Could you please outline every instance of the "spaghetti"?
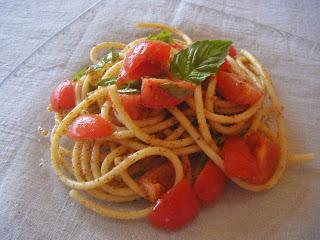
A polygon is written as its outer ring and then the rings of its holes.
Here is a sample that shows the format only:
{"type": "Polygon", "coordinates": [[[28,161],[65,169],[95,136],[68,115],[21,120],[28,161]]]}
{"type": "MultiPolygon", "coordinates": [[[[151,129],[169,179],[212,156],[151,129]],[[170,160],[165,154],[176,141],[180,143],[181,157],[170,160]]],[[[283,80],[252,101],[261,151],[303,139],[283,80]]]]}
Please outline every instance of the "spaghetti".
{"type": "MultiPolygon", "coordinates": [[[[53,168],[60,180],[71,189],[69,196],[81,204],[103,216],[120,219],[136,219],[148,216],[152,210],[151,206],[141,210],[119,210],[110,208],[94,200],[121,203],[144,198],[153,201],[158,200],[144,188],[143,180],[152,177],[160,169],[170,165],[172,173],[174,177],[173,186],[186,177],[192,184],[191,173],[195,178],[201,167],[196,161],[204,154],[236,184],[249,191],[264,191],[275,186],[286,168],[287,160],[304,161],[314,158],[313,154],[288,155],[283,114],[283,107],[272,84],[271,78],[259,61],[248,51],[242,50],[235,57],[227,56],[228,74],[238,75],[264,94],[254,104],[238,104],[225,98],[218,90],[218,73],[211,75],[179,104],[159,109],[148,109],[147,114],[136,120],[122,101],[122,89],[115,80],[120,78],[126,59],[134,47],[144,42],[148,38],[140,38],[128,44],[113,42],[105,42],[97,45],[91,49],[90,56],[93,65],[86,69],[85,74],[71,82],[76,105],[67,110],[57,109],[55,115],[55,123],[51,137],[51,155],[53,168]],[[271,175],[263,182],[253,182],[243,177],[230,174],[226,168],[224,143],[227,139],[238,137],[245,138],[256,132],[260,133],[279,147],[279,154],[271,175]],[[64,139],[76,119],[87,114],[93,114],[108,122],[113,131],[107,136],[100,136],[89,139],[75,139],[71,148],[67,146],[64,139]],[[111,51],[108,55],[108,59],[98,59],[99,52],[106,49],[111,51]]],[[[171,46],[179,46],[171,49],[170,57],[181,49],[185,49],[193,44],[191,38],[181,31],[165,24],[153,23],[138,23],[139,28],[156,28],[164,31],[164,34],[172,33],[180,39],[170,39],[171,46]]],[[[188,88],[181,93],[188,93],[188,88]]]]}

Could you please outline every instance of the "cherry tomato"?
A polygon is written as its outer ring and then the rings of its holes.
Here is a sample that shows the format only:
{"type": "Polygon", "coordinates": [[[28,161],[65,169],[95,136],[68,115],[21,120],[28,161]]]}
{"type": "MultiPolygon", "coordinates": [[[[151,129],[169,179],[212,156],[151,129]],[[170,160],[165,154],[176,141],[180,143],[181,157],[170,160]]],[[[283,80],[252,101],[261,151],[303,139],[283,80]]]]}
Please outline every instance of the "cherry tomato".
{"type": "Polygon", "coordinates": [[[149,110],[144,107],[141,103],[141,95],[135,94],[127,95],[129,94],[120,94],[120,96],[121,102],[125,109],[129,115],[133,120],[136,120],[144,118],[149,111],[149,110]]]}
{"type": "Polygon", "coordinates": [[[173,81],[166,79],[144,78],[142,83],[141,94],[141,101],[143,106],[150,108],[156,109],[160,109],[175,106],[182,102],[186,98],[178,98],[171,95],[168,90],[161,87],[162,84],[172,84],[175,88],[189,90],[194,92],[195,85],[191,83],[184,81],[173,81]]]}
{"type": "Polygon", "coordinates": [[[226,174],[231,177],[236,177],[242,179],[246,181],[252,180],[256,180],[259,173],[256,160],[245,141],[238,137],[233,137],[226,140],[224,144],[223,149],[224,165],[226,174]]]}
{"type": "Polygon", "coordinates": [[[84,114],[75,119],[75,121],[71,124],[67,133],[67,136],[75,140],[94,140],[94,139],[106,137],[112,134],[113,130],[111,125],[108,121],[101,117],[97,115],[93,114],[84,114]]]}
{"type": "Polygon", "coordinates": [[[224,174],[213,162],[209,160],[204,167],[197,177],[196,179],[193,187],[196,194],[200,200],[200,201],[203,205],[207,205],[213,202],[221,195],[224,190],[226,182],[226,178],[224,174]]]}
{"type": "Polygon", "coordinates": [[[186,179],[183,179],[177,184],[173,187],[159,199],[151,212],[148,217],[151,223],[155,226],[162,229],[170,230],[174,230],[180,228],[190,222],[194,218],[195,218],[199,211],[199,203],[197,197],[192,188],[186,179]]]}
{"type": "MultiPolygon", "coordinates": [[[[226,59],[222,65],[220,66],[220,70],[223,71],[228,71],[228,70],[230,66],[230,64],[227,59],[226,59]]],[[[236,49],[232,44],[229,48],[229,56],[232,56],[230,57],[235,58],[237,54],[236,51],[236,49]]]]}
{"type": "Polygon", "coordinates": [[[75,92],[73,83],[69,80],[65,80],[58,84],[51,94],[50,103],[51,101],[51,107],[54,112],[60,112],[74,108],[75,104],[75,92]]]}
{"type": "Polygon", "coordinates": [[[263,96],[263,92],[261,90],[249,83],[244,80],[239,76],[233,73],[224,72],[219,70],[217,77],[217,88],[219,93],[227,100],[233,103],[241,105],[250,105],[255,103],[263,96]]]}
{"type": "Polygon", "coordinates": [[[126,82],[131,81],[137,80],[145,76],[158,76],[167,72],[169,68],[169,62],[171,47],[170,45],[164,42],[156,40],[146,40],[133,47],[124,60],[117,82],[117,86],[119,87],[123,86],[126,82]]]}

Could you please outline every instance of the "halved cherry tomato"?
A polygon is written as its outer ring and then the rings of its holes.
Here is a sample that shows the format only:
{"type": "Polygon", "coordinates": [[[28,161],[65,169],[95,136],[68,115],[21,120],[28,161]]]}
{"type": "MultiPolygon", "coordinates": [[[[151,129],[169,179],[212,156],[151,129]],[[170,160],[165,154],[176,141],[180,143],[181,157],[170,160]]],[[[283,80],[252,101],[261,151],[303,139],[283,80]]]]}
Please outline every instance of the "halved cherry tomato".
{"type": "Polygon", "coordinates": [[[149,111],[149,109],[145,108],[141,103],[141,95],[137,94],[130,94],[132,95],[124,94],[120,94],[120,96],[121,102],[125,109],[128,113],[130,117],[134,120],[142,119],[149,111]]]}
{"type": "Polygon", "coordinates": [[[217,199],[222,193],[225,187],[226,182],[226,178],[224,174],[213,162],[209,160],[204,167],[200,173],[197,177],[194,184],[193,188],[200,201],[203,205],[207,205],[211,203],[217,199]]]}
{"type": "Polygon", "coordinates": [[[275,143],[273,142],[262,134],[258,132],[252,132],[248,137],[246,141],[251,151],[255,157],[257,161],[258,167],[260,171],[260,172],[257,184],[266,182],[273,174],[277,166],[280,156],[280,150],[279,146],[275,143]]]}
{"type": "Polygon", "coordinates": [[[150,108],[156,109],[160,109],[175,106],[182,102],[186,98],[177,98],[171,95],[168,90],[161,87],[162,84],[173,84],[176,88],[194,91],[195,85],[191,83],[184,81],[173,81],[166,79],[144,78],[142,83],[141,94],[141,101],[143,106],[150,108]]]}
{"type": "Polygon", "coordinates": [[[195,194],[192,188],[186,179],[183,179],[177,184],[173,187],[159,199],[151,212],[148,217],[151,223],[156,227],[168,230],[174,230],[180,228],[190,222],[194,218],[195,218],[199,211],[199,203],[195,194]]]}
{"type": "Polygon", "coordinates": [[[227,175],[231,177],[237,177],[243,179],[249,183],[256,184],[263,184],[272,177],[277,166],[280,156],[280,150],[279,146],[260,133],[254,132],[249,135],[246,142],[239,138],[231,138],[226,141],[223,148],[223,152],[225,168],[227,175]]]}
{"type": "Polygon", "coordinates": [[[111,125],[108,121],[101,117],[97,115],[93,114],[84,114],[75,119],[75,121],[71,124],[67,133],[67,136],[75,140],[94,140],[94,139],[106,137],[112,134],[113,130],[111,125]]]}
{"type": "MultiPolygon", "coordinates": [[[[230,64],[226,58],[224,62],[220,67],[220,70],[223,71],[228,71],[228,70],[230,66],[230,64]]],[[[236,49],[232,44],[229,48],[229,56],[232,56],[230,57],[235,58],[237,53],[236,54],[236,49]]]]}
{"type": "Polygon", "coordinates": [[[169,67],[169,62],[171,47],[170,45],[164,42],[156,40],[146,40],[133,47],[124,60],[117,82],[117,86],[120,87],[129,81],[137,80],[145,76],[156,76],[164,74],[168,71],[169,67]]]}
{"type": "Polygon", "coordinates": [[[219,93],[227,100],[233,103],[243,105],[248,105],[253,104],[259,100],[263,96],[263,92],[259,89],[253,85],[247,82],[239,76],[233,73],[224,72],[219,70],[217,77],[217,88],[219,93]]]}
{"type": "Polygon", "coordinates": [[[50,103],[51,103],[51,107],[54,112],[60,112],[74,108],[75,104],[75,92],[73,83],[69,80],[65,80],[58,84],[51,94],[50,103]]]}
{"type": "Polygon", "coordinates": [[[256,160],[245,141],[238,137],[233,137],[226,140],[224,144],[223,149],[224,165],[226,174],[231,177],[237,177],[246,181],[253,180],[251,179],[256,179],[259,173],[256,160]]]}

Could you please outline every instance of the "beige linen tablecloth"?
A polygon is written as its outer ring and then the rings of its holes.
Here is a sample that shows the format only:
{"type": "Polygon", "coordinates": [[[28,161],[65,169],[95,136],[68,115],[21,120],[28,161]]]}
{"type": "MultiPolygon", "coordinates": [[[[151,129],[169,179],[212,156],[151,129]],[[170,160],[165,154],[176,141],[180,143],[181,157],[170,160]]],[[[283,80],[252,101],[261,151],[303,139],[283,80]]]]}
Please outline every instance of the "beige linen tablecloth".
{"type": "MultiPolygon", "coordinates": [[[[58,14],[66,9],[57,7],[59,2],[50,2],[44,8],[52,9],[52,23],[43,15],[43,21],[47,22],[49,34],[42,37],[38,30],[34,32],[36,44],[48,40],[30,55],[35,48],[29,33],[25,32],[27,49],[23,48],[23,36],[18,35],[19,26],[14,26],[15,32],[9,39],[6,34],[10,31],[8,24],[21,16],[11,14],[12,21],[0,16],[0,45],[2,49],[0,91],[0,239],[185,239],[292,239],[320,239],[320,193],[319,154],[320,134],[319,130],[320,112],[320,40],[319,1],[242,1],[169,1],[164,0],[152,1],[128,1],[112,0],[98,2],[66,26],[55,20],[62,18],[58,14]],[[103,218],[75,203],[68,196],[68,191],[57,179],[50,165],[49,138],[40,138],[37,133],[38,126],[51,128],[53,124],[53,115],[46,112],[50,91],[60,80],[70,76],[82,67],[89,63],[89,51],[92,46],[103,41],[115,41],[128,42],[149,32],[135,29],[136,21],[150,21],[167,23],[182,29],[194,39],[232,38],[238,49],[243,48],[250,50],[262,61],[270,72],[277,90],[284,103],[290,151],[295,152],[313,151],[316,155],[316,160],[302,165],[290,164],[280,183],[272,190],[262,193],[249,193],[230,183],[221,199],[214,205],[202,210],[197,218],[185,228],[173,233],[166,233],[153,228],[149,225],[147,220],[129,221],[118,221],[103,218]],[[59,31],[48,39],[55,31],[59,31]]],[[[84,10],[78,3],[76,8],[84,10]]],[[[74,13],[70,5],[67,10],[74,13]]],[[[7,7],[2,3],[0,9],[7,7]]]]}

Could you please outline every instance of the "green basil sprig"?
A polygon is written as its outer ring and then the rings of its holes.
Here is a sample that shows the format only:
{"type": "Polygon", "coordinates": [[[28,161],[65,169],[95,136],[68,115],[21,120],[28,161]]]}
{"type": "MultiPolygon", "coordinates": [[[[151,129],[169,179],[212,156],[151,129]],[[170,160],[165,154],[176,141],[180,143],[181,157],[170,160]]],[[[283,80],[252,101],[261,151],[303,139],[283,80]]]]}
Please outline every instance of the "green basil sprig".
{"type": "Polygon", "coordinates": [[[205,40],[201,41],[194,42],[190,47],[180,50],[178,53],[174,55],[173,59],[170,64],[170,72],[176,77],[180,79],[195,83],[195,84],[199,85],[209,76],[218,71],[219,67],[224,61],[228,53],[229,48],[232,42],[228,40],[205,40]]]}
{"type": "Polygon", "coordinates": [[[157,40],[162,41],[168,43],[173,43],[173,40],[171,32],[166,30],[161,31],[159,34],[154,35],[154,34],[149,35],[147,38],[149,40],[157,40]]]}

